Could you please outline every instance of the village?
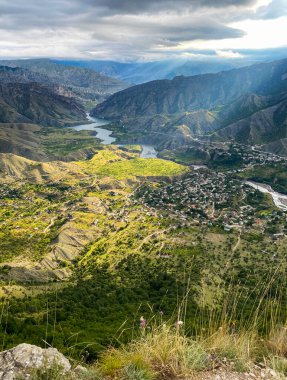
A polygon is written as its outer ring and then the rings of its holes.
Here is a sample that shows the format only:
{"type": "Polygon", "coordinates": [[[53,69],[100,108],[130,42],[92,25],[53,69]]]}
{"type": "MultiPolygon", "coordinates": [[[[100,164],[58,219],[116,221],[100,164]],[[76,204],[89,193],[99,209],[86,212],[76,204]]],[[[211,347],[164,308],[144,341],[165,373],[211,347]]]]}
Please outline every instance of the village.
{"type": "MultiPolygon", "coordinates": [[[[264,147],[260,145],[255,145],[251,146],[237,143],[233,142],[232,143],[213,143],[209,145],[204,143],[203,150],[207,150],[212,159],[214,165],[230,167],[230,169],[234,169],[238,167],[238,170],[241,171],[245,168],[251,167],[255,165],[278,164],[278,163],[282,164],[287,162],[287,158],[264,150],[264,147]]],[[[211,164],[212,167],[212,161],[211,164]]]]}
{"type": "Polygon", "coordinates": [[[256,165],[260,164],[263,165],[269,163],[286,163],[287,161],[287,157],[280,156],[273,153],[269,152],[263,150],[262,146],[258,145],[252,146],[251,148],[248,146],[235,145],[233,149],[237,150],[242,157],[243,159],[243,163],[247,165],[256,165]]]}
{"type": "Polygon", "coordinates": [[[134,197],[134,203],[148,206],[151,213],[160,210],[167,217],[173,220],[177,220],[182,226],[200,225],[219,229],[226,232],[233,230],[255,230],[261,233],[267,232],[276,237],[283,236],[287,228],[287,214],[274,206],[270,197],[247,185],[242,181],[236,178],[233,171],[223,172],[217,172],[204,168],[192,171],[182,178],[178,178],[171,183],[158,185],[147,183],[142,184],[137,191],[134,197]]]}

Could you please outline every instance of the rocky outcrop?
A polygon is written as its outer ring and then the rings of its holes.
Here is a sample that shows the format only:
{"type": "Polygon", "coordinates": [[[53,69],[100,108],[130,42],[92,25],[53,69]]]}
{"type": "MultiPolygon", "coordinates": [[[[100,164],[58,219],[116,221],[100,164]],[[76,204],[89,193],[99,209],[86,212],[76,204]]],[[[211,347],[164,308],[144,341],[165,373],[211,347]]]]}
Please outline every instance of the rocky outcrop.
{"type": "Polygon", "coordinates": [[[47,370],[52,367],[57,367],[58,371],[62,373],[63,375],[71,370],[71,365],[68,359],[55,348],[42,349],[42,348],[32,345],[23,343],[9,350],[0,353],[0,380],[29,379],[33,379],[33,372],[38,369],[47,370]]]}

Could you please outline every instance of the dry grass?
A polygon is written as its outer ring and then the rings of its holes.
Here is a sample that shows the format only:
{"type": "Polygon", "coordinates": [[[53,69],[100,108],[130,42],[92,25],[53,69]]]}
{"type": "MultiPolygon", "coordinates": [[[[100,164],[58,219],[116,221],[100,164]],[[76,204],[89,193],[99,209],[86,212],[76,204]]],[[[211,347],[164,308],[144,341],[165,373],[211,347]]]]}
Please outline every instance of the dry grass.
{"type": "Polygon", "coordinates": [[[141,337],[133,341],[127,346],[117,350],[112,349],[104,354],[99,364],[100,368],[105,375],[112,376],[119,375],[126,371],[127,366],[132,366],[146,372],[141,378],[146,380],[154,378],[158,379],[175,378],[175,377],[190,374],[195,370],[199,370],[208,367],[208,356],[200,343],[192,340],[181,333],[180,328],[173,326],[168,326],[162,324],[150,330],[143,330],[141,337]]]}
{"type": "Polygon", "coordinates": [[[96,367],[103,375],[103,379],[136,380],[155,380],[188,379],[196,378],[197,375],[220,367],[230,373],[248,373],[253,370],[256,363],[265,363],[279,373],[278,379],[287,375],[287,360],[284,356],[286,348],[286,336],[281,330],[265,341],[259,337],[254,330],[246,331],[241,330],[236,332],[227,326],[221,327],[212,333],[199,337],[190,338],[185,335],[183,326],[161,324],[142,329],[141,335],[130,343],[118,349],[113,348],[105,352],[96,367]]]}
{"type": "Polygon", "coordinates": [[[269,334],[269,337],[266,343],[268,349],[276,355],[278,355],[287,358],[287,326],[283,326],[285,327],[278,328],[273,331],[269,334]]]}

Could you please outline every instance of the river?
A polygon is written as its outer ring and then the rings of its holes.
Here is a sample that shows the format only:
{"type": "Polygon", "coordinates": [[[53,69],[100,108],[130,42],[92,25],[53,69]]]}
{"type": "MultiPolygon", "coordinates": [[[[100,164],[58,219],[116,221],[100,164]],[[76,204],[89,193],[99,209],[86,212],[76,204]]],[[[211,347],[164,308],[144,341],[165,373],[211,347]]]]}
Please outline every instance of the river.
{"type": "Polygon", "coordinates": [[[273,199],[273,201],[275,205],[276,206],[282,210],[287,211],[287,195],[274,191],[271,186],[264,184],[251,181],[245,181],[244,183],[262,192],[263,193],[267,193],[271,195],[273,199]]]}
{"type": "MultiPolygon", "coordinates": [[[[96,137],[100,139],[102,143],[106,145],[113,144],[116,140],[116,138],[112,137],[112,131],[102,127],[106,125],[110,124],[110,122],[104,119],[95,118],[87,114],[88,119],[92,123],[80,125],[72,127],[74,129],[78,131],[85,130],[93,131],[97,132],[96,137]]],[[[282,194],[274,191],[271,186],[251,181],[245,181],[244,183],[264,193],[268,193],[272,196],[274,204],[279,208],[287,212],[287,195],[282,194]]],[[[155,149],[152,145],[141,144],[142,150],[140,154],[140,158],[157,158],[157,153],[155,149]]],[[[202,168],[206,168],[206,165],[193,165],[193,169],[196,170],[202,168]]],[[[125,146],[123,143],[118,146],[125,146]]],[[[130,145],[129,143],[125,145],[130,145]]]]}
{"type": "MultiPolygon", "coordinates": [[[[86,130],[93,131],[97,133],[95,137],[101,140],[102,144],[106,145],[113,144],[116,140],[116,138],[112,137],[112,131],[102,127],[106,125],[110,124],[110,122],[106,120],[92,117],[88,114],[87,115],[88,120],[92,123],[75,126],[71,127],[77,131],[86,130]]],[[[157,153],[155,149],[152,145],[140,144],[142,148],[140,155],[141,158],[157,158],[157,153]]],[[[125,146],[123,143],[118,146],[125,146]]],[[[125,145],[130,145],[129,143],[125,145]]]]}

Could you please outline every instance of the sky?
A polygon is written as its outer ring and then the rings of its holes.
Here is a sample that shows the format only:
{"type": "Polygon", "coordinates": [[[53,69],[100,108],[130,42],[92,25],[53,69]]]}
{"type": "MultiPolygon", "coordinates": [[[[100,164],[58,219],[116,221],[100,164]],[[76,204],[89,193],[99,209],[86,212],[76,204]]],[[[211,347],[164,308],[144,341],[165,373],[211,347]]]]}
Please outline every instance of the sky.
{"type": "Polygon", "coordinates": [[[206,57],[213,57],[223,59],[242,59],[249,55],[258,56],[265,51],[276,51],[287,48],[287,0],[85,0],[0,0],[0,58],[32,58],[48,57],[53,58],[96,59],[122,61],[151,61],[167,59],[202,59],[206,57]]]}

